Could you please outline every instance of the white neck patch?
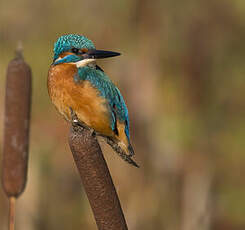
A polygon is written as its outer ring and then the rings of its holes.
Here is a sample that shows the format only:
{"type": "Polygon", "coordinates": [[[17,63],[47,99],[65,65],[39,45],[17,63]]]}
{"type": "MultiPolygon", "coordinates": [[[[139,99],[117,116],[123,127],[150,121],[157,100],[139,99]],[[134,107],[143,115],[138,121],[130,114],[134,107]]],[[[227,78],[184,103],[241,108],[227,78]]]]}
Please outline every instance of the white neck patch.
{"type": "Polygon", "coordinates": [[[85,59],[80,61],[79,61],[75,63],[77,67],[78,68],[86,66],[90,64],[91,63],[95,62],[97,60],[93,59],[85,59]]]}

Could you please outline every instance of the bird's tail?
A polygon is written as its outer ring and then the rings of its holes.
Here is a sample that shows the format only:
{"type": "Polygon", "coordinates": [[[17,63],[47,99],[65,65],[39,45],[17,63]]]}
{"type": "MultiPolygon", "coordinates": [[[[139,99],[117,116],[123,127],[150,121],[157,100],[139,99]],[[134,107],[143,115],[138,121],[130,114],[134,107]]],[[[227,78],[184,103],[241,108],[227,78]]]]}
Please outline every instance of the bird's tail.
{"type": "Polygon", "coordinates": [[[115,140],[115,141],[111,138],[107,137],[106,139],[108,144],[116,151],[121,158],[130,164],[132,164],[134,166],[139,168],[139,165],[131,158],[134,154],[134,151],[130,143],[126,149],[125,150],[125,145],[124,143],[119,141],[119,142],[115,140]],[[130,154],[127,154],[128,153],[130,154]]]}
{"type": "Polygon", "coordinates": [[[129,143],[128,147],[127,148],[128,151],[129,153],[130,158],[131,156],[135,155],[134,150],[131,144],[129,143]]]}

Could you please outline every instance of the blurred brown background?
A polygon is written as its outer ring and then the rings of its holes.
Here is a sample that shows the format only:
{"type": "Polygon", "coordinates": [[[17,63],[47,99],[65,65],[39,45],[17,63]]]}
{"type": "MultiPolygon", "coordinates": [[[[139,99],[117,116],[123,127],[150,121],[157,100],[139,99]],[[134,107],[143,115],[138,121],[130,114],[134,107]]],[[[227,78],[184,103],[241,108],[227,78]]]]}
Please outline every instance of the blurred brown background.
{"type": "MultiPolygon", "coordinates": [[[[118,51],[122,53],[120,57],[100,61],[99,64],[120,88],[128,105],[131,122],[131,135],[140,169],[136,169],[126,164],[107,146],[102,144],[105,154],[130,230],[151,230],[155,229],[178,230],[239,230],[245,229],[245,153],[245,111],[244,107],[245,89],[244,79],[245,73],[245,0],[205,0],[193,1],[158,0],[154,1],[139,0],[77,1],[57,1],[5,0],[0,3],[0,144],[2,152],[3,109],[6,67],[8,63],[14,56],[14,50],[19,40],[23,42],[25,59],[30,65],[33,72],[33,96],[28,183],[24,193],[17,202],[17,229],[33,230],[68,229],[96,229],[95,222],[86,196],[84,192],[67,143],[68,126],[51,104],[46,89],[47,72],[52,60],[53,43],[61,34],[74,33],[82,34],[93,40],[97,48],[118,51]]],[[[5,194],[0,189],[0,229],[6,230],[8,204],[5,194]]]]}

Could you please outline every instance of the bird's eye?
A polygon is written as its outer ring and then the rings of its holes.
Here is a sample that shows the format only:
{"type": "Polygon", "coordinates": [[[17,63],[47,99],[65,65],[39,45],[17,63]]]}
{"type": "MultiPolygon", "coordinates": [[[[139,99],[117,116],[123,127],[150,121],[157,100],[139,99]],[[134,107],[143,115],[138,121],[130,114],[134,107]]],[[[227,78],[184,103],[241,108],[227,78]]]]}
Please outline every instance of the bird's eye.
{"type": "Polygon", "coordinates": [[[79,53],[79,49],[75,48],[72,48],[71,51],[76,54],[78,54],[79,53]]]}

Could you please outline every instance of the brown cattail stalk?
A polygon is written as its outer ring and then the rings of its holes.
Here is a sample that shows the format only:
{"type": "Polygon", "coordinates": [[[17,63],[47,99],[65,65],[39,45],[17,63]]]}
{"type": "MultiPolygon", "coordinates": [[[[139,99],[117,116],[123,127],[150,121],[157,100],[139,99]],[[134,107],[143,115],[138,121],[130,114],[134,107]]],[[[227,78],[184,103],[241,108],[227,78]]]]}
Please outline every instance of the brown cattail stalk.
{"type": "Polygon", "coordinates": [[[15,204],[16,198],[12,196],[13,197],[9,197],[9,230],[14,230],[15,222],[15,204]]]}
{"type": "Polygon", "coordinates": [[[121,206],[106,163],[99,145],[96,138],[92,135],[90,131],[82,128],[78,126],[74,126],[71,130],[69,138],[69,142],[72,153],[84,187],[93,212],[97,225],[99,230],[128,230],[127,226],[121,206]]]}
{"type": "Polygon", "coordinates": [[[8,66],[7,71],[5,101],[4,126],[3,156],[2,169],[2,182],[3,188],[9,200],[10,207],[9,208],[9,229],[14,230],[15,208],[15,200],[23,191],[25,187],[27,178],[28,149],[29,143],[29,129],[30,113],[31,91],[31,68],[25,63],[21,54],[21,49],[16,54],[16,58],[11,61],[8,66]]]}

